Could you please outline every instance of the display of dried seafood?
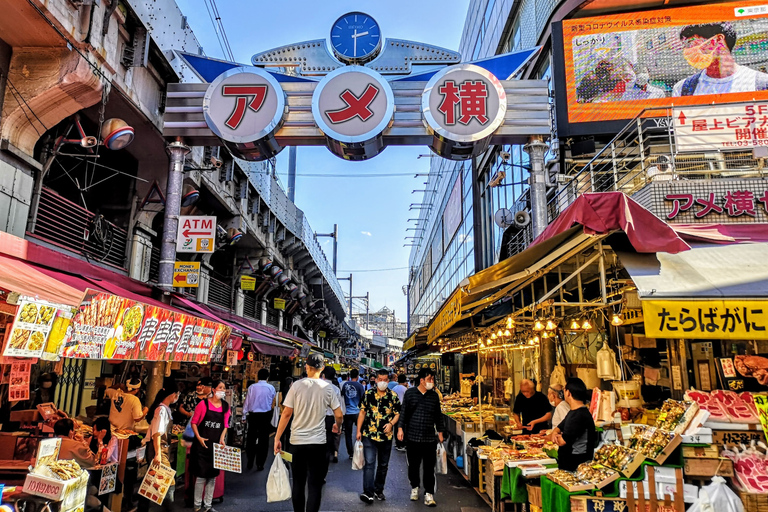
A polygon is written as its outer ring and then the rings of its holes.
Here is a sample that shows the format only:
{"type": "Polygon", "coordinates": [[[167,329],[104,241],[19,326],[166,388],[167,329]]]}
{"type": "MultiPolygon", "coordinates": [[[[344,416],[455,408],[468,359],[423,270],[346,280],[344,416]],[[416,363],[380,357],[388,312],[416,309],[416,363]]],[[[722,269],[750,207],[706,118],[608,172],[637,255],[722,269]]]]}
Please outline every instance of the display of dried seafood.
{"type": "Polygon", "coordinates": [[[554,482],[568,489],[579,487],[589,488],[593,485],[589,482],[582,481],[575,473],[559,469],[548,474],[547,477],[554,482]]]}
{"type": "Polygon", "coordinates": [[[667,399],[664,403],[658,415],[656,423],[656,427],[666,430],[673,431],[686,421],[690,408],[694,406],[695,402],[685,402],[667,399]]]}
{"type": "Polygon", "coordinates": [[[629,447],[640,452],[647,457],[654,459],[664,450],[675,437],[675,433],[656,427],[651,427],[644,425],[633,426],[632,436],[629,441],[629,447]]]}
{"type": "Polygon", "coordinates": [[[606,484],[618,478],[618,473],[614,470],[605,466],[591,462],[586,462],[579,465],[575,473],[579,480],[589,482],[597,486],[599,484],[606,482],[606,484]]]}
{"type": "Polygon", "coordinates": [[[594,462],[614,469],[618,471],[622,471],[627,468],[637,455],[637,453],[622,445],[606,444],[597,449],[594,454],[594,462]]]}

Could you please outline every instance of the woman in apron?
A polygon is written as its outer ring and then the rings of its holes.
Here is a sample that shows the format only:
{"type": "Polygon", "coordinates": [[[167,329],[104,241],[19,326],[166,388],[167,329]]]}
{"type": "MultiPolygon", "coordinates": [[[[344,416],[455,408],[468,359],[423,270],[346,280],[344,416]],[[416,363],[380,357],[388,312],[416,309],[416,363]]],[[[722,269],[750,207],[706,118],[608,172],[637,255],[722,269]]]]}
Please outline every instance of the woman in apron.
{"type": "Polygon", "coordinates": [[[190,470],[196,478],[194,492],[194,512],[217,512],[212,507],[215,483],[220,471],[214,468],[213,443],[225,444],[226,431],[230,421],[230,412],[229,405],[224,399],[226,392],[226,387],[223,381],[217,380],[212,384],[213,396],[200,402],[196,407],[190,424],[196,436],[190,452],[190,470]]]}
{"type": "MultiPolygon", "coordinates": [[[[164,388],[157,392],[154,402],[147,415],[147,419],[150,423],[150,427],[143,441],[146,447],[146,460],[150,463],[155,462],[170,467],[169,450],[169,440],[173,427],[172,414],[169,406],[178,400],[179,394],[177,390],[164,388]]],[[[151,503],[149,499],[139,495],[138,512],[148,512],[151,503]]],[[[174,488],[173,482],[169,487],[166,497],[173,498],[174,488]]]]}

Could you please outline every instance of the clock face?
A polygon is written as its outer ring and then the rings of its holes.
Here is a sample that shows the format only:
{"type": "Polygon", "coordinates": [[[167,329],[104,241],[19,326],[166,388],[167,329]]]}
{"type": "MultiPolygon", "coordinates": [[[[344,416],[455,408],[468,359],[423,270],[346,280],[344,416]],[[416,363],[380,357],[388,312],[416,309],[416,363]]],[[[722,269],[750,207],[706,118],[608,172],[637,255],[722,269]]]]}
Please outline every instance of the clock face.
{"type": "Polygon", "coordinates": [[[360,63],[369,61],[376,57],[382,47],[381,34],[379,25],[371,16],[360,12],[353,12],[341,16],[334,24],[331,30],[331,45],[336,56],[340,60],[347,63],[360,63]]]}

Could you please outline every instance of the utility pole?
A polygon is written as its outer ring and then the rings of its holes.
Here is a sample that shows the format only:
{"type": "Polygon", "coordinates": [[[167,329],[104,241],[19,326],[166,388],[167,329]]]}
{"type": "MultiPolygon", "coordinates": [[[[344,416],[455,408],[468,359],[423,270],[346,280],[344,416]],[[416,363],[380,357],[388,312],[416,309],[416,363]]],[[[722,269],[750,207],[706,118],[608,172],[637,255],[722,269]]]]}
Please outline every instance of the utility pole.
{"type": "Polygon", "coordinates": [[[337,260],[338,238],[338,225],[334,223],[334,232],[326,234],[315,233],[315,237],[329,237],[333,238],[334,242],[333,249],[333,259],[332,268],[335,275],[337,271],[337,260]]]}
{"type": "Polygon", "coordinates": [[[365,299],[366,301],[366,329],[369,329],[369,292],[367,292],[365,296],[360,296],[352,297],[350,293],[350,309],[351,307],[351,299],[365,299]]]}

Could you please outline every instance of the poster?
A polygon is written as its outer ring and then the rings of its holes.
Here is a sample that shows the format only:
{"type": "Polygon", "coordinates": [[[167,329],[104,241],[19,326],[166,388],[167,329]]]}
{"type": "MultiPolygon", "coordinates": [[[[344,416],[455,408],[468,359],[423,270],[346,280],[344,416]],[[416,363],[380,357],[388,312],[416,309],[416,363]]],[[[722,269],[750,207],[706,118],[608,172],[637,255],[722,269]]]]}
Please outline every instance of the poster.
{"type": "Polygon", "coordinates": [[[242,473],[241,462],[241,450],[235,447],[214,443],[213,447],[214,457],[214,468],[237,473],[242,473]]]}
{"type": "Polygon", "coordinates": [[[25,299],[20,301],[10,336],[3,355],[5,357],[25,357],[36,358],[40,357],[45,346],[58,306],[44,301],[36,301],[25,299]]]}
{"type": "Polygon", "coordinates": [[[15,361],[11,364],[11,368],[9,388],[9,400],[13,401],[28,400],[30,392],[30,376],[31,362],[26,360],[21,361],[15,361]]]}
{"type": "Polygon", "coordinates": [[[144,497],[158,504],[162,503],[170,487],[174,482],[175,471],[171,468],[153,460],[143,480],[139,489],[139,495],[144,497]]]}
{"type": "Polygon", "coordinates": [[[108,494],[115,491],[117,473],[118,463],[112,463],[102,466],[102,472],[99,486],[98,495],[108,494]]]}
{"type": "Polygon", "coordinates": [[[733,358],[720,358],[724,378],[736,378],[737,376],[735,368],[733,358]]]}
{"type": "Polygon", "coordinates": [[[88,289],[82,302],[79,306],[65,337],[63,356],[75,358],[123,360],[180,361],[207,362],[223,343],[228,339],[231,329],[223,324],[113,295],[88,289]]]}

